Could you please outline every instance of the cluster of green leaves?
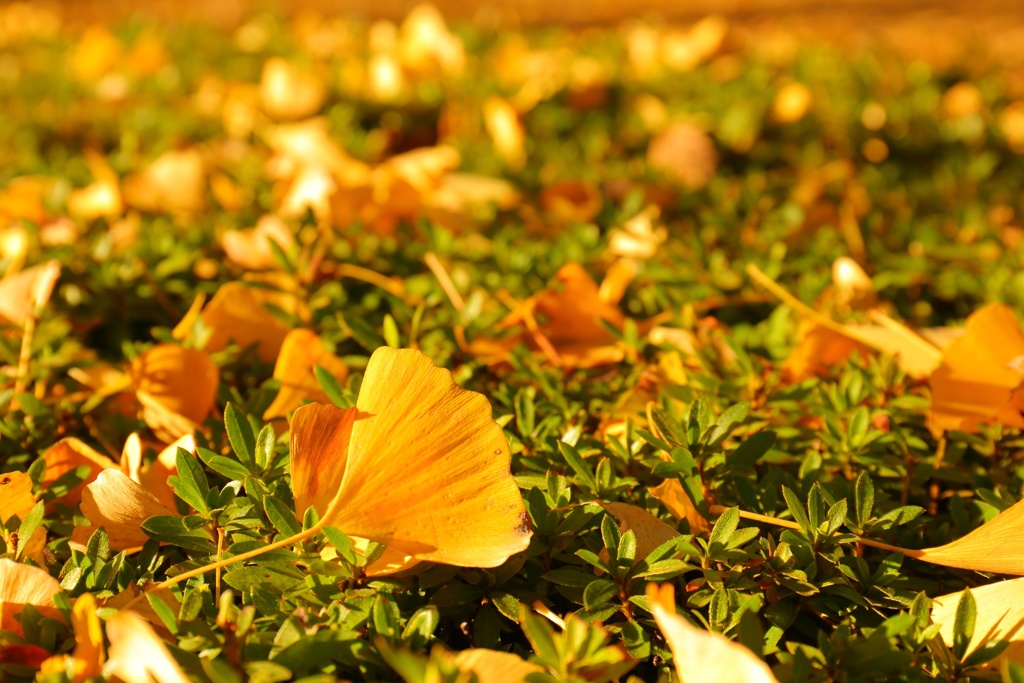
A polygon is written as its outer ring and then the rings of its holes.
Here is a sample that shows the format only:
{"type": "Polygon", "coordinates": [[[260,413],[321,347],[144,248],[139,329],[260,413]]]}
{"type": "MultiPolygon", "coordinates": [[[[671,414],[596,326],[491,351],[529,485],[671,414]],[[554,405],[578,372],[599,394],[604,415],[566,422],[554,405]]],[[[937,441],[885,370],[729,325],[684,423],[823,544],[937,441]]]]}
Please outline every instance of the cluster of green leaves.
{"type": "MultiPolygon", "coordinates": [[[[966,679],[990,677],[977,667],[998,653],[998,644],[969,655],[972,601],[963,599],[953,648],[944,646],[929,618],[929,598],[988,580],[978,574],[937,568],[857,543],[860,536],[906,547],[936,546],[971,530],[1019,498],[1024,480],[1019,433],[994,429],[950,436],[941,463],[924,422],[925,392],[886,358],[846,364],[825,379],[788,384],[778,366],[795,339],[795,318],[754,299],[741,265],[755,262],[809,302],[827,284],[832,260],[847,250],[838,222],[811,223],[794,190],[808,173],[830,161],[844,160],[869,201],[860,224],[878,295],[915,324],[941,324],[960,319],[982,300],[1024,305],[1020,249],[1005,242],[995,206],[1023,216],[1024,161],[1004,141],[992,117],[1013,99],[1007,69],[985,64],[982,111],[974,128],[951,125],[938,110],[938,99],[963,73],[904,59],[885,49],[853,53],[810,43],[781,64],[744,51],[733,76],[711,64],[644,82],[614,66],[624,61],[619,33],[591,31],[585,41],[549,28],[526,35],[534,46],[569,44],[580,54],[612,65],[606,106],[582,110],[560,92],[523,116],[529,160],[522,170],[506,172],[484,134],[454,138],[466,170],[507,175],[532,203],[551,177],[580,178],[606,188],[625,181],[671,187],[672,199],[661,212],[672,236],[630,287],[622,307],[637,319],[720,297],[731,302],[714,310],[722,325],[690,361],[685,385],[662,384],[649,426],[641,413],[620,413],[620,400],[642,383],[663,350],[630,335],[635,354],[617,366],[567,372],[519,349],[503,370],[488,369],[459,349],[453,330],[460,323],[485,333],[502,313],[489,296],[501,288],[525,298],[571,259],[600,269],[610,230],[642,206],[641,195],[607,193],[594,223],[554,227],[539,237],[514,210],[467,234],[426,222],[402,226],[394,237],[356,230],[335,236],[325,260],[359,264],[405,281],[405,300],[360,282],[319,278],[308,289],[314,326],[355,371],[344,387],[321,373],[325,392],[340,406],[353,406],[367,357],[377,345],[417,345],[491,403],[514,448],[513,466],[536,533],[528,551],[495,570],[429,565],[410,575],[370,580],[362,571],[383,549],[373,543],[360,554],[338,530],[180,586],[177,610],[157,595],[147,598],[190,676],[209,681],[454,680],[459,675],[440,649],[493,648],[516,652],[545,668],[549,680],[609,680],[622,673],[617,647],[637,661],[630,674],[641,680],[671,679],[670,655],[650,616],[643,586],[649,581],[673,581],[683,588],[681,609],[693,622],[736,638],[772,663],[781,681],[966,679]],[[723,163],[705,189],[683,191],[639,163],[650,137],[630,103],[641,92],[661,97],[670,115],[706,118],[723,163]],[[684,534],[639,558],[635,533],[623,532],[597,501],[637,504],[684,534]],[[673,520],[648,490],[674,477],[715,526],[706,537],[673,520]],[[782,126],[767,115],[777,82],[794,76],[812,87],[816,105],[803,121],[782,126]],[[421,258],[429,251],[446,261],[469,302],[461,315],[452,309],[421,258]],[[857,150],[869,135],[884,138],[891,152],[884,163],[868,163],[857,150]],[[882,131],[865,131],[860,114],[868,102],[883,102],[889,119],[882,131]],[[738,510],[789,520],[794,530],[742,520],[738,510]],[[564,630],[547,624],[531,610],[539,603],[566,620],[564,630]],[[603,423],[627,419],[624,437],[603,437],[603,423]],[[737,140],[758,141],[741,153],[737,140]]],[[[0,391],[0,471],[25,470],[41,480],[40,452],[64,435],[115,445],[145,423],[81,398],[66,372],[90,353],[119,363],[168,333],[198,293],[210,294],[240,273],[226,266],[201,277],[193,265],[202,258],[222,259],[217,233],[248,226],[273,206],[272,191],[249,141],[225,171],[253,192],[254,202],[233,213],[214,208],[183,225],[165,216],[143,215],[139,241],[127,251],[112,250],[105,220],[84,225],[81,239],[45,252],[65,265],[61,282],[33,340],[31,378],[46,396],[0,391]]],[[[44,516],[42,505],[3,531],[6,552],[41,524],[49,531],[48,566],[66,592],[58,606],[88,590],[100,598],[284,538],[316,523],[296,522],[287,473],[288,441],[259,420],[277,389],[269,367],[244,349],[218,353],[225,422],[209,421],[196,456],[179,452],[174,488],[186,517],[152,517],[143,527],[152,540],[136,555],[112,554],[101,530],[82,553],[67,546],[78,512],[60,507],[44,516]]],[[[225,132],[187,104],[205,75],[255,82],[267,56],[304,56],[283,19],[261,17],[272,38],[263,49],[241,53],[221,31],[183,24],[162,31],[173,60],[166,73],[112,108],[67,73],[66,56],[75,36],[0,46],[0,188],[15,177],[35,174],[58,178],[49,206],[89,180],[81,149],[100,148],[121,175],[182,142],[215,146],[225,132]]],[[[340,144],[358,155],[372,130],[384,130],[402,146],[434,139],[445,97],[502,94],[502,84],[484,67],[489,49],[509,37],[460,29],[478,60],[456,92],[431,92],[397,106],[332,94],[324,111],[340,144]]],[[[51,650],[72,648],[65,625],[25,614],[25,640],[51,650]]],[[[20,337],[0,337],[0,359],[15,366],[20,337]]],[[[47,502],[82,480],[78,471],[41,495],[47,502]]],[[[138,21],[114,28],[126,40],[153,28],[138,21]]],[[[359,55],[337,55],[333,69],[359,55]]],[[[35,243],[41,226],[26,224],[35,243]]]]}

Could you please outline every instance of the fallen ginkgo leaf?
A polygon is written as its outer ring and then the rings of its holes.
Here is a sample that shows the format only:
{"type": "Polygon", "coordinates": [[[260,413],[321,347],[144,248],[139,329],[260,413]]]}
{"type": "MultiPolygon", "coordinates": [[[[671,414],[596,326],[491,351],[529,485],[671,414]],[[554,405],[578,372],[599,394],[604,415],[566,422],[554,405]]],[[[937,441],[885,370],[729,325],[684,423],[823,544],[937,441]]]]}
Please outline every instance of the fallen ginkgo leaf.
{"type": "Polygon", "coordinates": [[[157,499],[119,470],[108,469],[101,472],[94,482],[85,487],[82,497],[81,512],[90,521],[90,526],[74,527],[70,542],[80,546],[85,546],[93,532],[101,527],[105,529],[111,550],[134,552],[140,550],[149,538],[140,526],[146,519],[156,516],[177,516],[177,514],[160,503],[157,499]]]}
{"type": "Polygon", "coordinates": [[[108,660],[103,668],[103,673],[108,676],[113,676],[125,683],[190,683],[188,678],[147,621],[137,613],[124,609],[106,621],[106,633],[109,640],[108,660]]]}
{"type": "Polygon", "coordinates": [[[674,585],[668,583],[658,586],[652,583],[647,585],[647,595],[653,615],[672,652],[674,665],[679,678],[685,683],[777,683],[768,665],[744,646],[729,639],[722,634],[706,631],[693,625],[676,613],[674,585]]]}
{"type": "MultiPolygon", "coordinates": [[[[1009,646],[997,660],[1008,659],[1019,662],[1024,656],[1024,578],[1017,578],[970,589],[976,608],[973,634],[966,652],[970,654],[986,642],[997,640],[1009,641],[1009,646]]],[[[962,591],[933,598],[932,620],[941,627],[940,634],[948,646],[952,647],[954,643],[955,621],[958,604],[964,594],[962,591]]]]}
{"type": "Polygon", "coordinates": [[[22,626],[17,617],[26,605],[32,605],[45,617],[60,619],[60,614],[54,605],[53,596],[61,592],[60,584],[43,569],[16,562],[9,559],[0,559],[0,630],[10,631],[19,635],[23,634],[22,626]]]}

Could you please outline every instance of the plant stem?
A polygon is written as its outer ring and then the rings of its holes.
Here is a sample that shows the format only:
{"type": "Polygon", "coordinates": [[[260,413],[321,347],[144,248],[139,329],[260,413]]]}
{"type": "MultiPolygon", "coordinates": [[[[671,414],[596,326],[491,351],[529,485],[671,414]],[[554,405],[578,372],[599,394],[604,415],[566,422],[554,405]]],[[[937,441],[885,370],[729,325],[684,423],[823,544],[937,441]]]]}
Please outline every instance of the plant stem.
{"type": "Polygon", "coordinates": [[[180,574],[159,583],[150,584],[135,598],[124,606],[124,609],[128,609],[146,596],[150,592],[167,588],[213,570],[219,570],[229,566],[255,558],[269,551],[293,545],[313,536],[322,529],[323,523],[318,523],[309,529],[251,551],[225,559],[220,560],[180,574]]]}
{"type": "MultiPolygon", "coordinates": [[[[739,517],[753,521],[770,524],[800,531],[802,529],[796,522],[751,512],[740,510],[739,517]]],[[[864,545],[892,552],[898,552],[907,556],[915,558],[921,556],[921,551],[903,548],[859,536],[859,542],[864,545]]],[[[724,506],[711,506],[711,512],[717,514],[725,512],[728,508],[724,506]]]]}

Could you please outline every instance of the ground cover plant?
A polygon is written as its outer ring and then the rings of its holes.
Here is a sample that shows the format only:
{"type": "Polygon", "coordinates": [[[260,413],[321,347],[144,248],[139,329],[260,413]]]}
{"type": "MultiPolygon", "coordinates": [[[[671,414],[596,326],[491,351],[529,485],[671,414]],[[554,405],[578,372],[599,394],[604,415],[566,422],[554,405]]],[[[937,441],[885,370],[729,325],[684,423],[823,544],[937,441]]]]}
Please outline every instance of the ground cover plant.
{"type": "Polygon", "coordinates": [[[4,681],[632,681],[1024,681],[1024,526],[1022,448],[1024,360],[1021,189],[1024,171],[1024,87],[1015,68],[976,50],[965,60],[929,60],[883,43],[852,47],[742,31],[716,16],[683,27],[638,20],[605,29],[507,28],[487,19],[452,25],[423,5],[398,24],[322,16],[259,14],[232,30],[140,20],[66,27],[50,8],[18,3],[0,7],[0,351],[0,677],[4,681]]]}

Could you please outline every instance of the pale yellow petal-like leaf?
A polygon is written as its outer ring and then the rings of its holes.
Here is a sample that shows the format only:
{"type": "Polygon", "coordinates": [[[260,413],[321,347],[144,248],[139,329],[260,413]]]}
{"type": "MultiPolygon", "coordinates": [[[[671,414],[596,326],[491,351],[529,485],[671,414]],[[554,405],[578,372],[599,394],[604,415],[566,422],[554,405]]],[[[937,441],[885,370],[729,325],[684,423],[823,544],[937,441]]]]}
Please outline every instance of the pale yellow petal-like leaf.
{"type": "Polygon", "coordinates": [[[7,559],[0,559],[0,630],[7,630],[19,634],[24,633],[20,623],[16,618],[26,605],[33,605],[44,617],[61,618],[53,602],[53,596],[61,592],[60,584],[44,570],[7,559]]]}
{"type": "Polygon", "coordinates": [[[510,448],[485,396],[457,387],[449,371],[435,367],[431,359],[417,350],[384,348],[376,350],[369,361],[357,404],[360,415],[353,426],[343,482],[324,520],[349,534],[374,540],[425,560],[462,566],[495,567],[528,546],[531,532],[519,489],[510,473],[510,448]]]}
{"type": "Polygon", "coordinates": [[[20,327],[24,326],[26,320],[48,301],[55,285],[60,276],[61,268],[59,262],[53,260],[28,268],[16,274],[5,277],[0,281],[0,321],[20,327]]]}
{"type": "Polygon", "coordinates": [[[260,98],[264,109],[272,119],[301,119],[315,114],[323,105],[326,95],[324,83],[318,76],[302,69],[280,57],[272,57],[264,63],[259,90],[260,98]]]}
{"type": "Polygon", "coordinates": [[[676,612],[674,589],[673,584],[648,584],[647,593],[653,615],[673,654],[673,661],[679,678],[686,683],[777,683],[768,665],[744,646],[729,639],[722,634],[706,631],[692,624],[676,612]]]}
{"type": "Polygon", "coordinates": [[[543,667],[527,661],[512,653],[479,648],[472,648],[455,653],[454,660],[461,671],[471,672],[476,674],[479,683],[523,683],[528,675],[545,671],[543,667]]]}
{"type": "Polygon", "coordinates": [[[95,530],[101,527],[105,528],[111,549],[117,551],[125,550],[132,552],[139,550],[149,538],[140,527],[145,520],[154,516],[178,516],[174,512],[163,505],[152,495],[118,469],[107,469],[100,473],[96,480],[84,488],[81,506],[82,513],[89,521],[92,527],[75,527],[72,536],[72,542],[84,545],[95,530]]]}
{"type": "Polygon", "coordinates": [[[625,533],[632,530],[636,538],[636,546],[635,559],[639,561],[647,557],[651,552],[664,543],[681,535],[678,531],[645,510],[636,506],[625,503],[615,502],[598,502],[600,506],[615,517],[619,524],[620,532],[625,533]]]}
{"type": "Polygon", "coordinates": [[[126,683],[190,683],[187,677],[148,622],[136,612],[126,610],[118,613],[106,621],[106,631],[110,644],[107,663],[103,668],[104,674],[115,677],[126,683]]]}
{"type": "MultiPolygon", "coordinates": [[[[976,605],[976,618],[974,632],[966,652],[973,652],[984,643],[995,640],[1009,641],[1009,646],[993,665],[1006,658],[1017,661],[1024,659],[1024,578],[1019,578],[970,589],[976,605]]],[[[933,599],[932,620],[941,626],[940,634],[948,646],[952,646],[954,641],[954,626],[957,607],[963,591],[938,597],[933,599]]]]}

